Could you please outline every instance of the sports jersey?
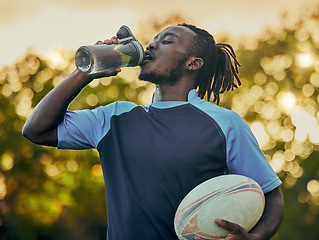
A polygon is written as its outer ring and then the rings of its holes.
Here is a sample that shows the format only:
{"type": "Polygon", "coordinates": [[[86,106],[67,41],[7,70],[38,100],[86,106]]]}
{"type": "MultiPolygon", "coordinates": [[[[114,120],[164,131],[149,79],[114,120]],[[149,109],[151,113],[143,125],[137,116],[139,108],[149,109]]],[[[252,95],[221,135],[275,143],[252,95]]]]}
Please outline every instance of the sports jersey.
{"type": "Polygon", "coordinates": [[[156,102],[146,106],[140,106],[130,102],[117,102],[91,110],[67,111],[64,120],[58,125],[58,148],[71,149],[81,149],[96,148],[99,153],[105,182],[108,222],[107,239],[111,240],[150,239],[154,240],[171,239],[178,239],[174,231],[174,216],[178,206],[181,201],[191,189],[206,180],[224,174],[239,174],[247,176],[259,182],[265,194],[279,186],[281,182],[268,163],[249,127],[241,117],[234,112],[208,102],[198,97],[195,88],[188,93],[188,100],[184,102],[176,101],[156,102]]]}

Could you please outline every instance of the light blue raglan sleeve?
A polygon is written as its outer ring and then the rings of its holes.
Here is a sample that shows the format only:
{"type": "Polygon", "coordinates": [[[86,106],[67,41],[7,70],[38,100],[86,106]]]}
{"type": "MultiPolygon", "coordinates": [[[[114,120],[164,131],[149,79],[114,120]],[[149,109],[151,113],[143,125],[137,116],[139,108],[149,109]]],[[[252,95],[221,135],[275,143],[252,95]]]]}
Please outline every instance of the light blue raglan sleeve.
{"type": "Polygon", "coordinates": [[[65,116],[62,122],[58,126],[58,149],[85,149],[96,148],[101,139],[106,135],[110,128],[110,121],[113,115],[119,115],[124,112],[129,111],[137,105],[127,102],[116,102],[106,106],[102,106],[92,110],[67,111],[65,116]]]}
{"type": "Polygon", "coordinates": [[[250,128],[247,124],[236,112],[228,111],[227,115],[228,121],[225,121],[226,124],[222,127],[226,137],[227,159],[227,165],[229,173],[235,174],[239,174],[247,176],[259,183],[265,193],[269,192],[277,187],[282,183],[268,162],[260,148],[258,143],[250,128]]]}
{"type": "Polygon", "coordinates": [[[198,97],[194,97],[194,105],[209,115],[213,119],[214,119],[225,136],[226,148],[226,161],[227,169],[225,169],[225,174],[237,174],[249,177],[257,182],[262,188],[265,194],[273,190],[282,183],[268,162],[265,156],[261,150],[257,141],[250,128],[246,122],[235,112],[210,103],[204,100],[199,100],[198,97]]]}

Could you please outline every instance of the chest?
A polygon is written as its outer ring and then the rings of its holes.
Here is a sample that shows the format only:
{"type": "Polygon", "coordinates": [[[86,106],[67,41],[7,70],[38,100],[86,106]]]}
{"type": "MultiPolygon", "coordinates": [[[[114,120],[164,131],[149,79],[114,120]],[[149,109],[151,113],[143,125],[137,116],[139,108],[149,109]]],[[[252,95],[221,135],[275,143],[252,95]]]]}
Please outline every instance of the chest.
{"type": "Polygon", "coordinates": [[[102,145],[106,148],[109,156],[113,158],[130,159],[133,163],[141,166],[150,165],[157,168],[176,168],[176,165],[188,166],[188,170],[193,165],[192,169],[204,165],[211,165],[210,168],[219,167],[225,164],[226,153],[225,138],[216,122],[210,117],[189,105],[186,105],[168,109],[159,109],[151,108],[147,113],[141,108],[135,109],[129,113],[111,118],[111,129],[102,141],[102,145]]]}

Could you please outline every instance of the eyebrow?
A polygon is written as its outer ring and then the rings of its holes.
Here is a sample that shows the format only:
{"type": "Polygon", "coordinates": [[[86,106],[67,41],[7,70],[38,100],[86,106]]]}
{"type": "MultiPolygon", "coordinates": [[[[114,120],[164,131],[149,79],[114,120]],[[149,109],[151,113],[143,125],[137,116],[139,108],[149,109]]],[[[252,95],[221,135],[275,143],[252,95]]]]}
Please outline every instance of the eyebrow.
{"type": "MultiPolygon", "coordinates": [[[[171,32],[167,32],[162,36],[164,37],[168,36],[172,36],[175,37],[180,38],[178,34],[171,32]]],[[[159,38],[161,34],[160,33],[156,35],[153,40],[155,40],[159,38]]]]}

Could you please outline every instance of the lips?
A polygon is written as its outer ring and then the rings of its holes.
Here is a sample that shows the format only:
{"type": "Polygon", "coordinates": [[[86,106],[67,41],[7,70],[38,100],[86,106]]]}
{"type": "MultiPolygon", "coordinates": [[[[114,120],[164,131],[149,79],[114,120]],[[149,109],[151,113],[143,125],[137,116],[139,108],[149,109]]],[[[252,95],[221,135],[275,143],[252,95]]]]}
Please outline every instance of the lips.
{"type": "Polygon", "coordinates": [[[142,65],[143,65],[148,62],[155,60],[155,57],[153,53],[152,53],[148,50],[147,50],[143,53],[145,53],[145,57],[143,62],[142,65]]]}

